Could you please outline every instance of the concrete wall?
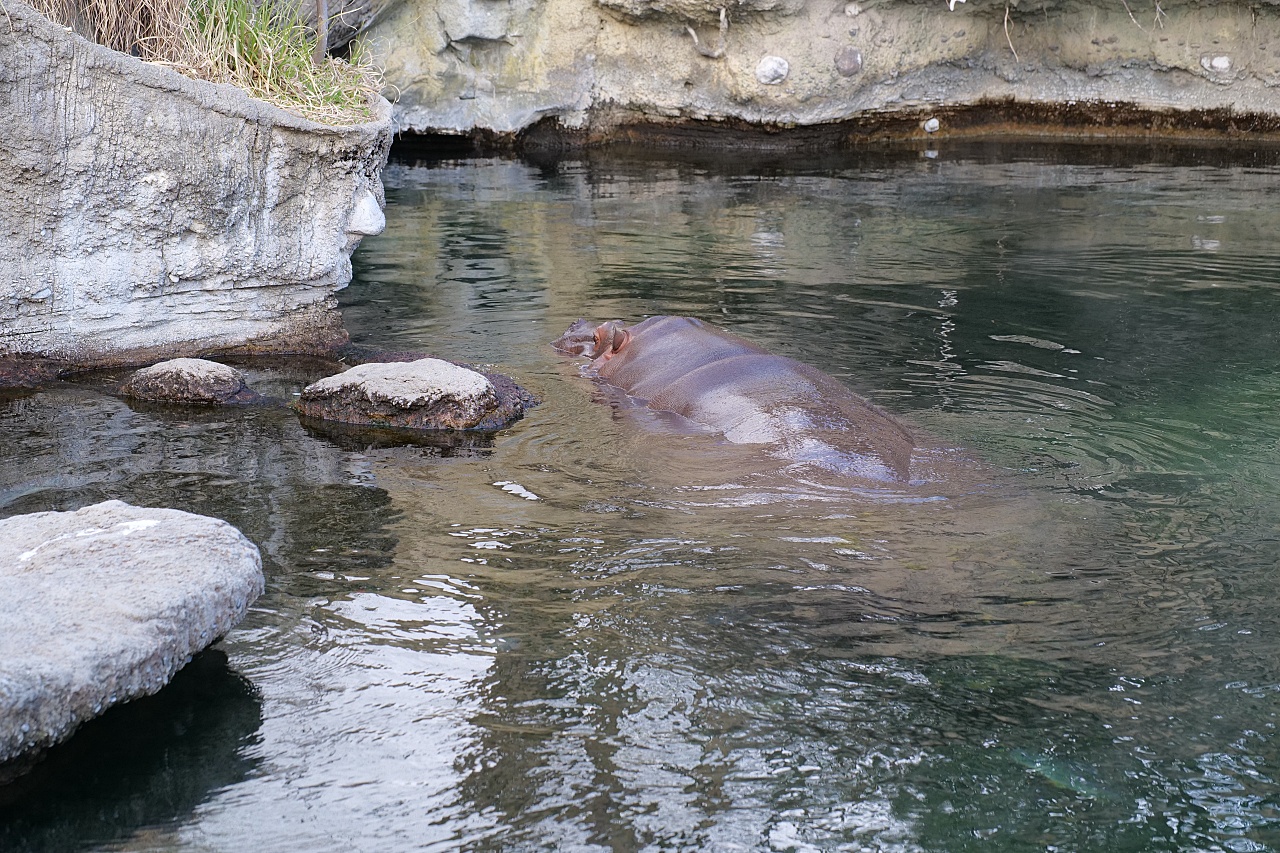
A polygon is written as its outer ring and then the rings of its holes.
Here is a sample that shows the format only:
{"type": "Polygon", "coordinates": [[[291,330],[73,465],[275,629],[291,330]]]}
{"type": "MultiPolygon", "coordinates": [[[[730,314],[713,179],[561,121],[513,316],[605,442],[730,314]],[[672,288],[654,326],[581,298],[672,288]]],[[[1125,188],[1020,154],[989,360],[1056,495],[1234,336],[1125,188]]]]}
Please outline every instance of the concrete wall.
{"type": "Polygon", "coordinates": [[[0,171],[7,179],[0,197],[0,356],[35,355],[80,365],[144,361],[158,356],[244,348],[308,352],[345,337],[332,295],[351,280],[350,254],[363,236],[381,231],[383,194],[380,173],[390,146],[389,104],[378,98],[370,122],[348,127],[320,126],[247,96],[235,87],[201,82],[88,42],[51,23],[17,0],[0,0],[0,171]]]}

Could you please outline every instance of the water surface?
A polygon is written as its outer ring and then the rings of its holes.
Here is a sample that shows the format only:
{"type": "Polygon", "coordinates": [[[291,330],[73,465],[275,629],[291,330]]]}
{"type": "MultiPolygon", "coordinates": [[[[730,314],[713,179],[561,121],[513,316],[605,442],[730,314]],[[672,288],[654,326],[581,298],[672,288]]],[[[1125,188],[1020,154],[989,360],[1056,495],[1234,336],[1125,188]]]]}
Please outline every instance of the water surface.
{"type": "MultiPolygon", "coordinates": [[[[1268,850],[1280,848],[1276,717],[1280,675],[1280,610],[1275,600],[1280,504],[1278,169],[1267,156],[1192,152],[968,150],[893,157],[735,163],[614,157],[531,163],[501,160],[390,164],[386,233],[360,247],[342,309],[355,341],[495,366],[543,398],[521,423],[473,446],[440,447],[310,432],[285,410],[130,409],[96,376],[0,404],[0,514],[72,509],[110,497],[216,515],[238,526],[263,549],[268,593],[185,685],[88,727],[21,789],[0,797],[0,848],[20,850],[733,850],[1268,850]],[[982,487],[938,488],[937,500],[899,499],[784,470],[775,459],[615,407],[548,343],[578,316],[634,320],[660,313],[694,315],[825,370],[979,467],[982,487]]],[[[247,365],[257,386],[286,397],[315,376],[299,365],[247,365]]]]}

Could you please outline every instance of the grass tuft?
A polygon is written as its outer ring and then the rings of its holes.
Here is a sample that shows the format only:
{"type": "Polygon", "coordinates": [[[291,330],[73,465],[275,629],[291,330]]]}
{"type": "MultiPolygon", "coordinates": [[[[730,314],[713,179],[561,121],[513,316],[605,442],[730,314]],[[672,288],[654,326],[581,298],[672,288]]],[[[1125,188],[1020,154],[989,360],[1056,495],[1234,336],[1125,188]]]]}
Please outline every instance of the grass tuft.
{"type": "Polygon", "coordinates": [[[316,33],[304,23],[297,4],[288,0],[28,0],[36,9],[54,21],[112,49],[171,66],[189,76],[236,85],[257,97],[313,120],[333,124],[352,123],[371,119],[370,97],[381,89],[381,78],[356,43],[351,48],[352,61],[327,57],[314,61],[316,33]]]}

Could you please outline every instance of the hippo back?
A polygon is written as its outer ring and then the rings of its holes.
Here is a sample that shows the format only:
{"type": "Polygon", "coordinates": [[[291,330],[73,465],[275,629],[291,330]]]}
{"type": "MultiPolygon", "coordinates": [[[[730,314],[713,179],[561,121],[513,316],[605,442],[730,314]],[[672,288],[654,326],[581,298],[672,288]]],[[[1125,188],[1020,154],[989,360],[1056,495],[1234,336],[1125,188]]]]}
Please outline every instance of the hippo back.
{"type": "Polygon", "coordinates": [[[735,443],[772,445],[779,456],[874,480],[904,482],[909,480],[913,440],[908,430],[888,414],[814,367],[769,352],[729,333],[687,317],[653,317],[629,329],[632,338],[620,352],[597,363],[597,376],[657,410],[674,412],[694,422],[714,428],[735,443]]]}
{"type": "Polygon", "coordinates": [[[649,401],[669,384],[692,370],[721,359],[748,353],[765,354],[764,350],[742,339],[709,326],[694,318],[671,316],[655,316],[628,329],[632,339],[623,350],[598,366],[597,372],[600,378],[642,400],[649,401]]]}

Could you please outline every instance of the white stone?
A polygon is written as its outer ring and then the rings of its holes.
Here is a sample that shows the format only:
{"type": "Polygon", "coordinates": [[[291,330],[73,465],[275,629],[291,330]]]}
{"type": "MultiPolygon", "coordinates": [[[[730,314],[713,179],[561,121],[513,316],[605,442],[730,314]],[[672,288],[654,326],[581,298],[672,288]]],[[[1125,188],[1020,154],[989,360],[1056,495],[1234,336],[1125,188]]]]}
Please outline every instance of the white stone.
{"type": "Polygon", "coordinates": [[[927,133],[936,133],[940,128],[940,121],[935,117],[926,120],[922,126],[923,130],[927,133]]]}
{"type": "Polygon", "coordinates": [[[232,526],[220,520],[169,509],[138,508],[119,501],[108,501],[73,512],[43,512],[0,520],[0,682],[0,763],[65,739],[75,728],[113,705],[156,692],[194,655],[231,630],[265,587],[258,549],[232,526]]]}
{"type": "Polygon", "coordinates": [[[1207,55],[1201,57],[1201,65],[1205,70],[1222,74],[1229,72],[1232,67],[1232,61],[1230,57],[1226,55],[1211,56],[1207,55]]]}
{"type": "Polygon", "coordinates": [[[304,389],[303,397],[354,391],[358,391],[371,402],[384,402],[399,408],[409,408],[430,405],[446,397],[453,397],[461,401],[475,401],[496,400],[496,391],[490,381],[480,373],[460,367],[440,359],[427,358],[409,362],[360,364],[339,374],[322,379],[304,389]]]}
{"type": "Polygon", "coordinates": [[[357,194],[349,221],[346,227],[346,234],[359,237],[379,235],[385,228],[385,216],[381,205],[373,193],[366,188],[362,188],[357,194]]]}
{"type": "Polygon", "coordinates": [[[762,85],[776,85],[782,83],[787,77],[789,73],[789,64],[785,58],[770,55],[762,58],[757,65],[755,73],[756,78],[762,85]]]}

